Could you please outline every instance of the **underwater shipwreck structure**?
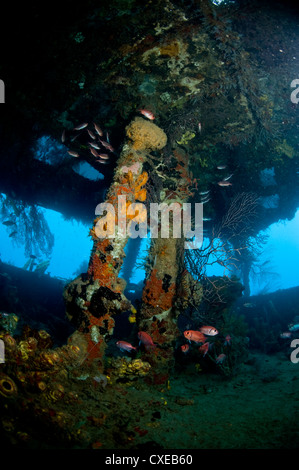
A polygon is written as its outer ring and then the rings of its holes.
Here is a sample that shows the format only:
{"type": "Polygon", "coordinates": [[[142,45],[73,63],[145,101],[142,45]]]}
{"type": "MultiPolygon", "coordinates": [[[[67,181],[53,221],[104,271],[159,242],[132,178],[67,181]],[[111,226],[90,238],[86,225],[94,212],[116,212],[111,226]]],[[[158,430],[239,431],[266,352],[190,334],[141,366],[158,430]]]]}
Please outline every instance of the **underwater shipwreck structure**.
{"type": "MultiPolygon", "coordinates": [[[[62,55],[59,60],[80,63],[79,71],[70,65],[60,85],[59,96],[45,116],[50,94],[28,110],[33,97],[25,92],[21,111],[16,104],[11,116],[1,128],[3,151],[11,158],[0,160],[0,188],[11,202],[18,223],[18,200],[29,205],[39,204],[59,211],[67,216],[89,221],[93,246],[87,270],[65,285],[63,294],[67,317],[74,329],[63,345],[55,346],[44,321],[41,329],[27,325],[16,335],[18,312],[8,312],[9,318],[2,317],[0,334],[5,348],[5,363],[1,365],[0,380],[1,410],[3,414],[2,437],[11,444],[35,446],[41,434],[49,445],[56,444],[53,428],[65,445],[98,446],[98,432],[108,435],[108,446],[115,446],[118,438],[105,427],[107,416],[115,423],[116,402],[123,399],[128,384],[142,382],[135,387],[167,387],[183,340],[178,318],[184,313],[202,324],[214,324],[225,337],[235,327],[237,340],[229,351],[227,364],[217,363],[216,357],[228,352],[228,344],[216,340],[209,366],[229,376],[246,354],[246,327],[230,314],[230,307],[248,285],[249,272],[258,249],[258,232],[280,218],[292,218],[297,206],[298,155],[294,130],[296,123],[295,109],[290,99],[290,75],[293,65],[295,27],[290,17],[281,17],[280,10],[261,5],[258,10],[246,3],[239,9],[217,9],[209,0],[201,0],[182,6],[180,2],[157,2],[157,8],[136,4],[130,15],[130,6],[120,14],[122,2],[115,1],[111,15],[89,4],[84,35],[73,23],[66,41],[61,40],[62,55]],[[145,278],[138,306],[126,296],[126,281],[119,276],[125,260],[125,249],[130,237],[148,234],[152,205],[165,207],[169,221],[169,236],[162,236],[162,219],[155,220],[156,237],[151,233],[149,250],[144,261],[145,278]],[[207,247],[185,250],[185,238],[177,235],[174,212],[189,203],[203,205],[205,235],[209,241],[207,247]],[[137,345],[143,334],[149,335],[151,342],[144,340],[136,356],[111,353],[116,318],[126,316],[131,326],[129,341],[137,345]],[[70,137],[62,141],[65,158],[51,162],[34,158],[32,126],[35,130],[34,140],[45,134],[59,140],[63,128],[70,137]],[[110,146],[110,164],[94,157],[97,151],[87,146],[85,136],[95,133],[89,121],[103,123],[106,147],[110,146]],[[72,169],[77,156],[105,176],[101,183],[87,181],[72,169]],[[214,262],[223,267],[223,276],[207,277],[205,268],[214,262]],[[18,136],[12,123],[17,115],[25,124],[18,136]],[[101,49],[101,62],[95,60],[99,51],[94,30],[106,47],[101,49]],[[84,409],[84,425],[76,418],[79,406],[84,409]],[[99,395],[112,406],[108,409],[99,405],[99,395]],[[76,123],[86,120],[86,124],[75,133],[76,123]],[[28,430],[27,423],[32,415],[35,421],[28,430]],[[274,25],[280,29],[273,40],[274,25]],[[114,47],[105,38],[108,31],[114,47]],[[86,50],[92,51],[87,60],[86,50]]],[[[124,423],[120,447],[133,445],[125,433],[129,425],[124,423]]]]}
{"type": "MultiPolygon", "coordinates": [[[[113,181],[107,194],[106,203],[111,204],[114,209],[111,221],[105,216],[103,222],[101,217],[96,218],[91,234],[94,240],[94,244],[87,274],[83,274],[68,285],[65,291],[67,314],[80,333],[85,346],[87,360],[95,359],[97,368],[104,368],[103,360],[107,341],[113,334],[114,315],[130,310],[135,313],[135,308],[126,298],[124,294],[126,283],[119,275],[125,254],[124,249],[132,229],[132,222],[138,226],[137,235],[143,224],[146,236],[150,203],[159,203],[168,198],[168,203],[175,202],[182,205],[188,198],[191,193],[190,188],[193,182],[189,175],[186,157],[183,152],[179,159],[174,159],[165,184],[166,177],[163,171],[164,164],[159,152],[167,144],[167,136],[155,123],[137,116],[126,128],[127,140],[119,157],[113,181]],[[98,238],[99,224],[103,227],[110,224],[113,233],[109,236],[109,227],[102,231],[102,238],[98,238]],[[151,156],[154,151],[156,156],[151,156]]],[[[173,359],[173,343],[178,334],[176,323],[177,315],[173,309],[178,292],[178,280],[181,276],[183,269],[184,239],[172,237],[173,225],[168,238],[161,238],[161,224],[157,224],[157,237],[152,239],[148,257],[147,275],[141,301],[141,306],[136,318],[139,330],[147,332],[156,343],[163,347],[150,352],[148,359],[155,364],[155,374],[160,375],[164,369],[163,381],[167,380],[169,364],[173,359]]]]}

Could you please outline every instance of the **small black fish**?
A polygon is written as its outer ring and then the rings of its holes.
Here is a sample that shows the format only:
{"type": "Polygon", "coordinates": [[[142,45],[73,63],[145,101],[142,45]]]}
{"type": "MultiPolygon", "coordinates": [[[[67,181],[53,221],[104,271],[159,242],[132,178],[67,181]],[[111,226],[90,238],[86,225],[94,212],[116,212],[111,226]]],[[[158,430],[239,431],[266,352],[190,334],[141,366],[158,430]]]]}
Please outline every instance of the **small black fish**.
{"type": "Polygon", "coordinates": [[[7,226],[11,226],[16,224],[16,222],[9,220],[8,221],[4,221],[3,224],[7,226]]]}
{"type": "Polygon", "coordinates": [[[12,237],[16,235],[17,233],[17,231],[12,231],[14,232],[10,233],[9,237],[12,237]]]}

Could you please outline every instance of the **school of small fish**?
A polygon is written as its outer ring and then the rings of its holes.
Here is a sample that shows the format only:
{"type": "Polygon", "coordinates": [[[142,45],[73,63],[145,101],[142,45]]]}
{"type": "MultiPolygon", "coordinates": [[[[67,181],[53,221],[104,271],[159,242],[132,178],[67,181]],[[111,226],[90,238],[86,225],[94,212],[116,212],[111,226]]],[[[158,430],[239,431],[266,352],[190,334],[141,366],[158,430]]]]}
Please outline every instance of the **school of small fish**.
{"type": "MultiPolygon", "coordinates": [[[[147,333],[143,331],[139,331],[138,334],[139,344],[139,348],[142,343],[145,349],[145,350],[149,352],[155,349],[156,347],[150,335],[147,333]]],[[[126,341],[122,340],[116,341],[116,345],[122,352],[126,351],[128,352],[137,351],[138,348],[134,346],[130,343],[126,341]]]]}
{"type": "MultiPolygon", "coordinates": [[[[214,327],[209,325],[205,325],[196,330],[185,330],[183,333],[184,337],[191,343],[192,340],[196,344],[201,344],[198,349],[203,358],[212,348],[214,344],[207,340],[207,335],[212,337],[218,335],[218,330],[214,327]]],[[[210,357],[217,365],[219,364],[221,365],[225,360],[227,356],[223,352],[214,359],[210,356],[210,357]]],[[[227,347],[231,346],[231,337],[228,333],[225,337],[223,344],[226,348],[227,347]]],[[[186,355],[190,350],[190,346],[186,343],[181,346],[181,352],[186,355]]]]}
{"type": "MultiPolygon", "coordinates": [[[[196,330],[185,330],[183,334],[190,344],[192,340],[195,344],[200,344],[198,350],[203,358],[212,348],[214,344],[207,340],[208,336],[212,337],[218,335],[218,330],[214,327],[209,325],[205,325],[196,330]]],[[[120,350],[122,352],[138,352],[139,348],[142,344],[147,352],[152,352],[158,346],[153,341],[150,335],[144,331],[139,331],[137,335],[139,340],[139,346],[134,346],[129,342],[122,340],[117,340],[116,345],[120,350]]],[[[226,354],[220,353],[214,360],[215,364],[222,364],[226,358],[226,354]]],[[[190,350],[190,345],[186,343],[180,346],[181,351],[185,356],[190,350]]],[[[223,344],[226,348],[231,345],[231,339],[230,335],[226,335],[223,344]]]]}
{"type": "Polygon", "coordinates": [[[293,333],[299,330],[299,324],[293,323],[292,323],[288,325],[288,331],[283,332],[280,334],[280,338],[285,339],[290,339],[293,335],[293,333]]]}
{"type": "MultiPolygon", "coordinates": [[[[72,131],[79,132],[74,136],[69,136],[70,142],[74,142],[79,136],[82,132],[86,131],[89,138],[93,140],[88,142],[88,147],[91,155],[96,158],[95,162],[101,164],[105,165],[110,163],[111,154],[115,153],[115,149],[111,144],[109,134],[108,132],[104,132],[100,126],[96,123],[93,123],[93,130],[88,129],[89,123],[85,122],[74,127],[72,131]]],[[[67,152],[69,155],[75,158],[80,158],[81,154],[77,151],[69,149],[67,152]]],[[[61,142],[65,143],[67,139],[67,134],[66,130],[63,130],[61,138],[61,142]]],[[[85,146],[80,146],[83,148],[85,146]]]]}

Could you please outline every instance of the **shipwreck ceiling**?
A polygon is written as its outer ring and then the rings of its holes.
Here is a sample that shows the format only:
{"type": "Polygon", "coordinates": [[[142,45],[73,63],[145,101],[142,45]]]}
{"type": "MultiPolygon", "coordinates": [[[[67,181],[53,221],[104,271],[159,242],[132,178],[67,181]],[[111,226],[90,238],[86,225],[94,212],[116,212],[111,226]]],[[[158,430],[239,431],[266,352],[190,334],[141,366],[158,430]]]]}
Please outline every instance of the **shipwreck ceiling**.
{"type": "Polygon", "coordinates": [[[256,231],[279,219],[292,218],[298,205],[298,137],[297,104],[291,101],[291,83],[298,72],[298,12],[284,2],[233,2],[217,7],[207,0],[187,1],[164,1],[112,0],[107,5],[90,0],[78,5],[68,1],[56,8],[52,2],[46,9],[37,2],[21,8],[16,19],[12,11],[7,13],[8,28],[5,32],[5,45],[0,66],[0,77],[4,80],[6,101],[1,107],[0,190],[12,198],[58,210],[68,217],[92,221],[95,205],[102,201],[111,181],[115,164],[125,137],[125,127],[141,108],[149,109],[157,116],[155,121],[168,135],[168,143],[164,151],[165,162],[178,150],[184,150],[188,155],[191,170],[197,181],[196,200],[200,201],[200,192],[210,191],[209,205],[205,206],[206,215],[218,219],[235,194],[254,191],[260,198],[261,215],[256,231]],[[98,164],[87,150],[86,137],[75,138],[73,128],[84,122],[98,122],[108,134],[115,150],[109,165],[98,164]],[[65,130],[66,139],[52,163],[34,158],[33,150],[40,136],[49,136],[61,144],[61,134],[65,130]],[[67,154],[67,150],[76,152],[105,177],[99,181],[90,181],[74,171],[74,158],[67,154]],[[222,188],[217,182],[230,176],[231,185],[222,188]]]}

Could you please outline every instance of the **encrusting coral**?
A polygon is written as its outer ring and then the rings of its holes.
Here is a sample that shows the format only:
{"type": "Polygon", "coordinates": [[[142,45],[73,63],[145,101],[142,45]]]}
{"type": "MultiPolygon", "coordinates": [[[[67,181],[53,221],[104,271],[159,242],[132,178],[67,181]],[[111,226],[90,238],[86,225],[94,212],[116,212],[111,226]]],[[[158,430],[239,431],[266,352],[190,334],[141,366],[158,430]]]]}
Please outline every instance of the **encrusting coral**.
{"type": "Polygon", "coordinates": [[[133,359],[125,357],[119,358],[110,358],[108,362],[108,367],[107,371],[112,381],[117,381],[120,379],[125,379],[129,381],[135,380],[137,378],[146,376],[151,368],[150,364],[139,359],[133,359]]]}
{"type": "Polygon", "coordinates": [[[100,210],[90,233],[94,242],[89,264],[88,272],[71,282],[66,288],[64,294],[67,307],[67,315],[76,327],[82,338],[86,352],[85,364],[93,364],[101,371],[104,367],[104,358],[107,342],[113,333],[114,325],[113,315],[121,312],[130,310],[132,306],[129,300],[124,296],[125,282],[118,277],[125,255],[124,249],[129,237],[129,229],[136,224],[147,223],[146,211],[141,203],[146,201],[147,197],[146,185],[149,177],[148,172],[142,167],[149,157],[149,151],[162,149],[167,144],[167,137],[163,130],[151,122],[137,116],[126,128],[128,140],[124,145],[115,170],[113,181],[107,194],[105,204],[109,204],[113,209],[109,214],[110,218],[100,210]]]}
{"type": "Polygon", "coordinates": [[[132,146],[134,150],[157,150],[161,149],[166,146],[167,141],[167,137],[163,130],[153,123],[144,119],[140,117],[136,117],[126,128],[126,134],[132,142],[132,146]]]}

